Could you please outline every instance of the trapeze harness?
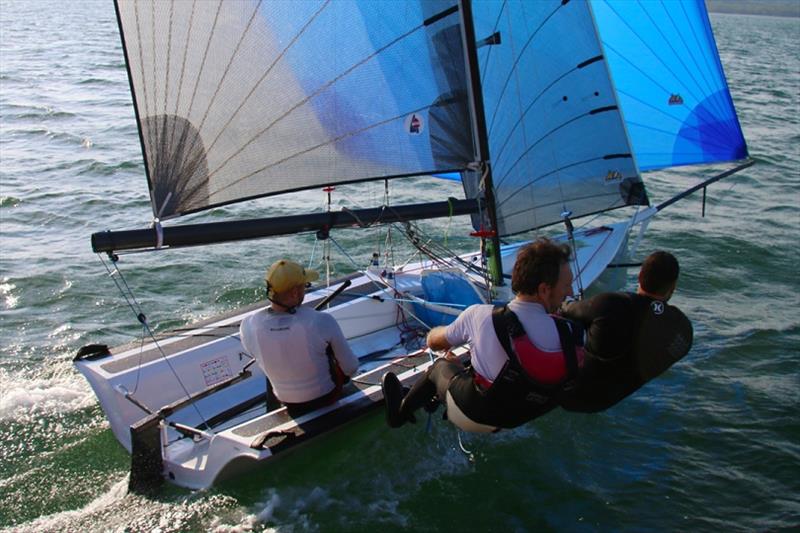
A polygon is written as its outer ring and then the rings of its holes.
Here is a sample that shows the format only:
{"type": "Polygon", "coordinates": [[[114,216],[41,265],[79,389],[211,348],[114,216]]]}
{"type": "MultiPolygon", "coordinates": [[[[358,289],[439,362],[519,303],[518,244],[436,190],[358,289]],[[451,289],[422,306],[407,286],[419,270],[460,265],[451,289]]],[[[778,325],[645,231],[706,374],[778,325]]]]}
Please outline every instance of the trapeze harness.
{"type": "Polygon", "coordinates": [[[556,352],[547,352],[537,347],[526,334],[516,314],[505,306],[493,309],[492,317],[495,333],[509,358],[494,381],[490,381],[473,370],[472,374],[475,386],[482,393],[484,406],[475,410],[468,408],[469,415],[460,412],[452,413],[448,401],[448,417],[464,429],[482,431],[491,430],[491,426],[498,428],[513,428],[547,412],[555,406],[560,393],[574,386],[583,358],[583,328],[578,324],[556,316],[551,316],[557,328],[562,349],[556,352]],[[453,414],[465,416],[474,423],[487,429],[472,427],[468,428],[454,420],[453,414]],[[472,414],[479,415],[474,419],[472,414]]]}

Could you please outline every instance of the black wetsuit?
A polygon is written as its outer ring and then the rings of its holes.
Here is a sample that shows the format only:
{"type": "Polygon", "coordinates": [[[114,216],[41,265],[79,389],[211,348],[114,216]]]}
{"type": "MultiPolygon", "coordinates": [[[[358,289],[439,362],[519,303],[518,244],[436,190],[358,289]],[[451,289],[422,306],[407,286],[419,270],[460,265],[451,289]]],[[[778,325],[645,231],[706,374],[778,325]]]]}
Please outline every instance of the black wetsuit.
{"type": "Polygon", "coordinates": [[[634,392],[646,383],[662,373],[688,353],[693,339],[693,330],[690,321],[678,308],[647,296],[629,293],[604,293],[589,299],[569,304],[562,309],[562,316],[583,324],[587,331],[586,354],[585,363],[574,388],[561,394],[559,398],[559,405],[567,410],[581,412],[598,412],[609,408],[634,392]]]}

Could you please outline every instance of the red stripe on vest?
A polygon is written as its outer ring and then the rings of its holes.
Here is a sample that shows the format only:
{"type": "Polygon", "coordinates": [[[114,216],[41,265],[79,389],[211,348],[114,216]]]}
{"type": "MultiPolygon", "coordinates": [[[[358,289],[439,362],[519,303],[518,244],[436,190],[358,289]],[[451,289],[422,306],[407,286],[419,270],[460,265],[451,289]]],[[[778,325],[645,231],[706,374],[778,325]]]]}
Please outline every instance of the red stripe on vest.
{"type": "Polygon", "coordinates": [[[553,352],[547,352],[536,347],[529,339],[526,334],[511,340],[521,365],[528,375],[540,383],[548,385],[559,383],[567,377],[567,371],[564,353],[561,350],[553,352]]]}

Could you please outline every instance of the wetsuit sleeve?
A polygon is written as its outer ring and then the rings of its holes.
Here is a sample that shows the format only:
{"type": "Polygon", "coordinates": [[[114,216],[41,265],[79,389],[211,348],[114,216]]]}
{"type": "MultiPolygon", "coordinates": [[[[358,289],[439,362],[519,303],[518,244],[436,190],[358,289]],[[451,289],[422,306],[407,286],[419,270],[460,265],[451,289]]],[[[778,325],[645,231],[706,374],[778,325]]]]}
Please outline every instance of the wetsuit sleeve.
{"type": "Polygon", "coordinates": [[[359,364],[358,358],[353,352],[338,323],[333,317],[325,313],[321,313],[326,326],[326,340],[329,342],[341,370],[348,376],[354,375],[358,368],[359,364]]]}
{"type": "Polygon", "coordinates": [[[565,318],[581,323],[586,327],[590,325],[595,316],[593,311],[592,302],[593,299],[586,299],[563,304],[559,312],[559,314],[565,318]]]}
{"type": "Polygon", "coordinates": [[[585,327],[587,338],[585,348],[594,357],[607,360],[616,359],[626,356],[631,350],[631,332],[635,325],[628,296],[623,293],[604,293],[589,299],[569,304],[562,309],[562,316],[580,323],[585,327]]]}

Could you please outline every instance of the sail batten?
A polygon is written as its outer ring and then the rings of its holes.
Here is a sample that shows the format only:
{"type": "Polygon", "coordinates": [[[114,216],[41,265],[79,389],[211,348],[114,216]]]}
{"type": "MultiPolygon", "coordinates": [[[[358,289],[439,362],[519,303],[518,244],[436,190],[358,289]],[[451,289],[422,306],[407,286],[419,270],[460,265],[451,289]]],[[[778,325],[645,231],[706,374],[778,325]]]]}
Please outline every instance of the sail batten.
{"type": "MultiPolygon", "coordinates": [[[[501,235],[511,235],[563,221],[563,211],[571,212],[575,218],[627,205],[648,204],[647,196],[633,158],[613,156],[632,153],[616,96],[588,4],[581,1],[563,2],[556,0],[536,2],[509,0],[502,2],[476,2],[474,6],[476,30],[481,35],[500,33],[501,44],[490,47],[478,57],[489,124],[489,141],[495,180],[495,192],[498,215],[498,230],[501,235]]],[[[475,184],[465,184],[465,190],[475,190],[475,184]]]]}
{"type": "Polygon", "coordinates": [[[591,5],[612,77],[619,99],[639,169],[645,171],[679,166],[739,161],[747,158],[747,149],[726,81],[703,0],[683,0],[672,2],[630,2],[626,0],[591,0],[591,5]]]}
{"type": "Polygon", "coordinates": [[[332,184],[465,169],[475,159],[467,108],[465,79],[456,0],[413,0],[401,2],[360,2],[356,0],[288,2],[261,0],[178,2],[116,0],[142,140],[154,215],[165,219],[243,200],[332,184]]]}

